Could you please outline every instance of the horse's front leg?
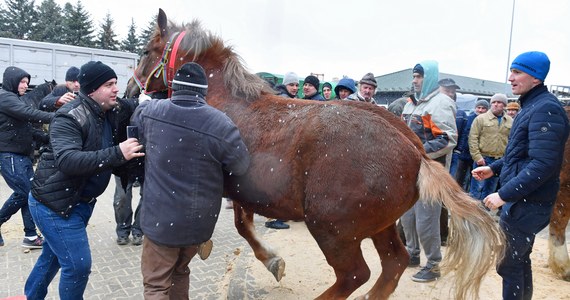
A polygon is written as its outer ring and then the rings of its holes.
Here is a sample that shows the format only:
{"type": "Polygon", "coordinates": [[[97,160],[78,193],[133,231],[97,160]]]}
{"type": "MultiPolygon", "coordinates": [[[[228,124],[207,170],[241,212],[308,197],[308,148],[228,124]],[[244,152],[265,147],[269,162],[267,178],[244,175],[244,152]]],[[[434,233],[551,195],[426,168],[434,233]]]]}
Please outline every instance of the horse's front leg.
{"type": "Polygon", "coordinates": [[[561,276],[563,280],[570,281],[570,259],[568,253],[568,249],[566,245],[566,228],[570,218],[570,193],[565,189],[561,189],[556,203],[554,207],[549,226],[549,266],[557,275],[561,276]]]}
{"type": "Polygon", "coordinates": [[[285,261],[279,256],[268,246],[262,240],[257,237],[253,220],[254,213],[243,208],[237,201],[233,201],[234,219],[235,226],[238,232],[248,243],[254,252],[256,258],[263,263],[266,267],[274,276],[277,281],[280,281],[284,273],[285,267],[285,261]]]}

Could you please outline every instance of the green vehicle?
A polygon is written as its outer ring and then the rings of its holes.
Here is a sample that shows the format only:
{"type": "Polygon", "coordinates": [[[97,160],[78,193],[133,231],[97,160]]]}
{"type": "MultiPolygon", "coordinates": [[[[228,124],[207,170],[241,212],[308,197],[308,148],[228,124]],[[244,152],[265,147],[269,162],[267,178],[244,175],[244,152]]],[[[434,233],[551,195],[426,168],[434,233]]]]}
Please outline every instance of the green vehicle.
{"type": "MultiPolygon", "coordinates": [[[[273,83],[275,87],[276,86],[282,84],[284,75],[272,73],[264,72],[257,72],[256,75],[268,82],[273,83]]],[[[303,90],[302,88],[304,83],[304,79],[300,79],[299,86],[299,90],[297,96],[297,97],[301,99],[304,97],[303,90]]],[[[330,83],[332,87],[332,91],[331,95],[332,99],[336,98],[336,94],[335,94],[334,90],[338,82],[328,82],[330,83]]],[[[324,82],[321,82],[318,90],[322,95],[322,86],[324,82]]]]}

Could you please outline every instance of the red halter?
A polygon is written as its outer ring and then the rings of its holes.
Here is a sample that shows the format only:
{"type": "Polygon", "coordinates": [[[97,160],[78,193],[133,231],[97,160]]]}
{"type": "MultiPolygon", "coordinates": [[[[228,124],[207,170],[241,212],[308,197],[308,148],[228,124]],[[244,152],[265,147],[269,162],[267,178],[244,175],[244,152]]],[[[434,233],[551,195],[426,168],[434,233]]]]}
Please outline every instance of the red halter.
{"type": "Polygon", "coordinates": [[[141,80],[136,76],[137,70],[134,71],[133,77],[135,81],[142,93],[148,94],[159,91],[147,91],[150,77],[153,76],[156,78],[163,77],[163,81],[168,90],[168,96],[170,99],[172,91],[171,88],[173,79],[176,71],[175,67],[178,49],[180,44],[186,33],[185,31],[173,33],[168,42],[167,42],[163,51],[161,59],[157,63],[148,76],[144,86],[141,80]],[[174,39],[174,45],[171,44],[174,39]]]}

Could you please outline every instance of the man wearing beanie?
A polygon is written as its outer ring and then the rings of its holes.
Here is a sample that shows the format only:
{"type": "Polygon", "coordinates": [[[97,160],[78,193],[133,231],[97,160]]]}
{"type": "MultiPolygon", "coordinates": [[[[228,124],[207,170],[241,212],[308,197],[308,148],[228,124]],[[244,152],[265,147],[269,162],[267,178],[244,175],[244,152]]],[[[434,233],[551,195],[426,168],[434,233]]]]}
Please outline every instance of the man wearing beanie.
{"type": "Polygon", "coordinates": [[[373,97],[375,93],[377,87],[377,83],[373,73],[367,73],[362,78],[359,83],[359,91],[348,96],[346,100],[359,101],[368,102],[373,104],[377,104],[376,103],[373,97]]]}
{"type": "MultiPolygon", "coordinates": [[[[473,167],[490,165],[504,155],[508,138],[513,122],[512,118],[504,113],[504,109],[507,103],[507,96],[501,93],[497,93],[491,97],[491,109],[475,118],[470,130],[468,141],[470,153],[474,162],[473,167]]],[[[498,181],[498,177],[495,176],[488,179],[480,181],[472,179],[469,192],[472,198],[482,201],[488,195],[496,191],[498,181]]]]}
{"type": "Polygon", "coordinates": [[[297,98],[297,94],[299,89],[299,78],[297,74],[293,72],[289,72],[285,74],[282,84],[276,86],[275,89],[278,93],[279,96],[291,98],[297,98]]]}
{"type": "Polygon", "coordinates": [[[25,284],[25,292],[27,299],[45,299],[49,285],[60,269],[59,298],[64,299],[82,299],[91,270],[91,255],[86,228],[98,198],[107,188],[113,169],[134,158],[143,156],[142,147],[135,138],[119,140],[120,132],[126,132],[126,127],[118,128],[119,120],[128,120],[137,105],[137,100],[118,100],[117,76],[111,68],[100,62],[91,61],[82,66],[79,74],[80,92],[76,99],[57,110],[49,128],[50,146],[41,154],[32,183],[32,189],[28,199],[31,214],[44,236],[46,245],[43,249],[25,284]],[[114,108],[120,103],[120,110],[114,108]]]}
{"type": "Polygon", "coordinates": [[[304,96],[303,99],[310,100],[325,101],[325,99],[318,91],[320,85],[320,81],[317,77],[313,75],[310,75],[305,78],[303,88],[303,92],[304,96]]]}
{"type": "Polygon", "coordinates": [[[44,97],[41,101],[39,106],[41,110],[50,111],[54,111],[63,105],[75,99],[75,94],[79,93],[80,85],[78,79],[79,74],[80,70],[76,67],[72,66],[67,71],[65,77],[65,84],[57,85],[50,94],[44,97]]]}
{"type": "Polygon", "coordinates": [[[506,236],[507,248],[504,258],[497,268],[497,272],[503,279],[503,299],[531,299],[533,294],[532,274],[530,257],[536,234],[548,225],[560,184],[559,176],[562,163],[565,144],[569,134],[570,128],[567,116],[559,100],[549,92],[544,82],[549,70],[550,62],[547,56],[541,52],[533,51],[520,54],[511,64],[511,73],[509,77],[513,94],[520,96],[518,100],[522,108],[512,127],[504,157],[489,166],[479,167],[472,172],[475,179],[482,180],[495,175],[499,176],[500,187],[498,192],[491,194],[484,199],[485,205],[492,210],[502,206],[499,224],[506,236]]]}
{"type": "Polygon", "coordinates": [[[332,99],[332,87],[331,83],[328,82],[324,82],[322,88],[322,94],[326,101],[328,101],[332,99]]]}
{"type": "MultiPolygon", "coordinates": [[[[33,175],[33,164],[32,159],[34,151],[34,132],[33,123],[48,124],[55,114],[41,111],[26,104],[21,98],[27,90],[30,79],[30,74],[19,68],[11,66],[5,69],[3,76],[3,82],[0,91],[0,173],[13,192],[4,203],[0,210],[0,226],[7,221],[20,210],[22,216],[25,236],[22,242],[22,247],[33,249],[42,248],[43,240],[38,234],[30,212],[27,200],[31,187],[30,179],[33,175]]],[[[0,232],[0,246],[4,246],[4,241],[0,232]]]]}
{"type": "MultiPolygon", "coordinates": [[[[412,84],[414,92],[404,107],[402,114],[402,118],[410,128],[419,138],[423,144],[427,155],[448,168],[451,158],[451,153],[457,142],[457,130],[455,121],[456,107],[453,100],[439,91],[438,82],[439,73],[437,61],[424,61],[414,67],[412,75],[412,84]]],[[[420,266],[420,242],[428,262],[419,272],[412,276],[412,280],[418,282],[428,282],[436,280],[441,276],[439,266],[442,259],[441,247],[440,224],[441,204],[424,205],[424,201],[419,201],[400,218],[403,227],[406,240],[406,247],[410,257],[409,267],[420,266]]]]}
{"type": "Polygon", "coordinates": [[[206,101],[208,84],[205,72],[200,65],[192,62],[183,65],[176,73],[172,83],[173,94],[170,100],[152,100],[144,102],[138,107],[132,119],[132,124],[138,127],[142,143],[146,146],[144,195],[145,199],[141,208],[141,226],[145,235],[141,259],[141,269],[143,277],[145,299],[162,299],[165,294],[172,299],[189,299],[189,263],[197,253],[203,259],[208,255],[212,245],[210,241],[221,207],[224,177],[244,174],[249,166],[249,154],[237,128],[230,118],[222,112],[208,105],[206,101]]]}

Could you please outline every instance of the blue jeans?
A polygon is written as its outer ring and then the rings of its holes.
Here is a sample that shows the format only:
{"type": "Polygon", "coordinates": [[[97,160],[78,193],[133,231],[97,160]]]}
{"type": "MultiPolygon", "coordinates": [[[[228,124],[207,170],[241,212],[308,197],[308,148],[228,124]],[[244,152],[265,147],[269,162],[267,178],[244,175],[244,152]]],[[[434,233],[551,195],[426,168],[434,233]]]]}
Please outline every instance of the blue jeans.
{"type": "Polygon", "coordinates": [[[36,228],[28,207],[28,194],[31,189],[31,180],[33,176],[33,169],[32,162],[29,156],[22,155],[8,152],[0,152],[0,171],[6,183],[13,191],[0,210],[0,226],[7,221],[20,209],[23,220],[25,236],[32,237],[37,235],[36,228]]]}
{"type": "Polygon", "coordinates": [[[458,168],[459,154],[454,152],[453,151],[450,165],[450,169],[449,171],[452,177],[454,177],[456,176],[457,166],[458,168]]]}
{"type": "Polygon", "coordinates": [[[85,290],[91,270],[92,259],[86,229],[87,224],[92,214],[95,203],[80,203],[75,206],[67,219],[62,217],[38,201],[30,194],[28,203],[32,215],[44,237],[44,242],[41,254],[27,279],[24,290],[27,300],[42,299],[46,297],[48,287],[60,268],[59,299],[83,299],[83,294],[85,290]]]}
{"type": "MultiPolygon", "coordinates": [[[[471,180],[470,188],[469,192],[472,197],[479,200],[482,200],[488,195],[495,192],[497,188],[499,177],[497,176],[491,176],[493,177],[483,180],[479,181],[473,178],[471,180]]],[[[497,159],[490,157],[484,157],[485,163],[487,167],[497,160],[497,159]]],[[[473,164],[473,169],[479,167],[475,161],[473,164]]]]}

